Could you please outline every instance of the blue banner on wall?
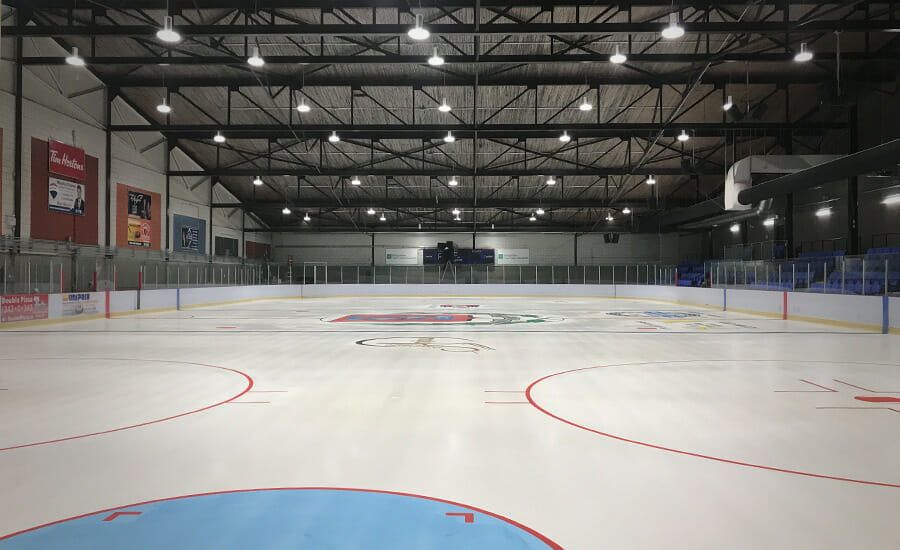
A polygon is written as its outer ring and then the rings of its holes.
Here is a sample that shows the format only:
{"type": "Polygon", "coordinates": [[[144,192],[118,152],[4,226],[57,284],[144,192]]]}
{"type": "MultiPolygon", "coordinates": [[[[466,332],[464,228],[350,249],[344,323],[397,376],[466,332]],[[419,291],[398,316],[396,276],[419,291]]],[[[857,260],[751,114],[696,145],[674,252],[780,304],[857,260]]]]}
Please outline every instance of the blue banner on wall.
{"type": "Polygon", "coordinates": [[[206,221],[201,219],[175,214],[173,217],[173,250],[179,252],[191,252],[201,254],[206,254],[206,221]]]}

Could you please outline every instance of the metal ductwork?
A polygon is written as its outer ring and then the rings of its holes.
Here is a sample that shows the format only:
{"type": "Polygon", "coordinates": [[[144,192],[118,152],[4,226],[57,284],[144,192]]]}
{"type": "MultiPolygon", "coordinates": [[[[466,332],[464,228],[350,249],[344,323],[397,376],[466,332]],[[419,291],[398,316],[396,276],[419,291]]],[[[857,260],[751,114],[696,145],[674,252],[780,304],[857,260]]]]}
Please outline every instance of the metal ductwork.
{"type": "Polygon", "coordinates": [[[721,215],[682,225],[677,229],[684,230],[690,230],[710,228],[719,225],[724,225],[764,216],[770,212],[774,201],[770,199],[760,202],[755,209],[735,212],[728,212],[721,215]]]}
{"type": "Polygon", "coordinates": [[[688,207],[676,209],[660,215],[656,220],[649,220],[658,222],[658,227],[661,228],[712,216],[723,213],[724,207],[722,197],[718,197],[688,207]]]}
{"type": "Polygon", "coordinates": [[[741,205],[749,205],[764,199],[787,194],[811,187],[876,171],[888,166],[895,166],[900,160],[900,140],[895,140],[884,144],[814,166],[801,171],[783,176],[762,184],[741,190],[736,196],[741,205]]]}
{"type": "Polygon", "coordinates": [[[735,162],[726,174],[724,204],[727,211],[739,211],[751,209],[752,203],[762,199],[757,199],[750,201],[739,201],[739,197],[744,191],[764,185],[753,186],[753,179],[755,175],[770,175],[791,174],[801,172],[813,167],[843,157],[831,155],[751,155],[735,162]]]}

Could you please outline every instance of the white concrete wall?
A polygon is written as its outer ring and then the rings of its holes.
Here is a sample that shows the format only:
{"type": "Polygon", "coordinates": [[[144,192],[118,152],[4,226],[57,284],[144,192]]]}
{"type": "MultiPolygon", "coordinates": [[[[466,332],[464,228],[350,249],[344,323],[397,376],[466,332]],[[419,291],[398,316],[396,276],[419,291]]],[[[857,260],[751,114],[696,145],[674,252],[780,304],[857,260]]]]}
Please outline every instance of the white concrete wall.
{"type": "MultiPolygon", "coordinates": [[[[779,291],[728,289],[727,294],[727,309],[741,309],[755,311],[760,311],[772,314],[783,315],[783,292],[779,291]]],[[[691,290],[689,287],[684,290],[691,290]]]]}
{"type": "Polygon", "coordinates": [[[900,297],[891,297],[889,300],[889,313],[890,327],[892,331],[900,332],[900,297]]]}
{"type": "MultiPolygon", "coordinates": [[[[263,285],[259,286],[231,287],[209,287],[180,289],[180,299],[182,307],[196,305],[262,298],[291,297],[300,297],[302,293],[302,287],[298,285],[263,285]]],[[[173,300],[171,307],[175,305],[173,300]]]]}
{"type": "Polygon", "coordinates": [[[374,296],[411,296],[430,295],[455,296],[581,296],[614,297],[615,288],[611,285],[558,285],[524,284],[509,285],[497,284],[448,285],[440,284],[431,285],[381,284],[349,284],[347,285],[307,285],[303,287],[303,298],[349,295],[374,296]]]}
{"type": "MultiPolygon", "coordinates": [[[[577,239],[577,264],[582,265],[613,265],[676,264],[682,257],[695,257],[700,251],[687,250],[700,241],[680,239],[677,234],[622,234],[618,244],[604,243],[603,234],[580,235],[577,239]]],[[[372,238],[370,234],[352,233],[287,233],[273,235],[273,257],[282,262],[292,255],[294,263],[311,262],[322,262],[334,265],[370,265],[372,257],[372,238]]],[[[475,234],[474,248],[513,249],[529,249],[531,265],[574,265],[576,258],[576,239],[573,234],[553,233],[501,233],[486,232],[475,234]]],[[[389,248],[414,248],[419,249],[436,247],[438,242],[453,241],[458,248],[473,248],[472,233],[376,233],[374,249],[375,265],[385,265],[385,251],[389,248]]]]}
{"type": "Polygon", "coordinates": [[[793,315],[833,320],[842,322],[875,325],[881,328],[883,321],[883,297],[877,296],[831,295],[824,297],[818,294],[795,292],[788,292],[788,319],[793,315]]]}
{"type": "Polygon", "coordinates": [[[696,288],[668,286],[616,285],[616,297],[623,298],[654,299],[679,302],[687,302],[698,305],[720,308],[723,306],[723,294],[722,289],[696,288]]]}

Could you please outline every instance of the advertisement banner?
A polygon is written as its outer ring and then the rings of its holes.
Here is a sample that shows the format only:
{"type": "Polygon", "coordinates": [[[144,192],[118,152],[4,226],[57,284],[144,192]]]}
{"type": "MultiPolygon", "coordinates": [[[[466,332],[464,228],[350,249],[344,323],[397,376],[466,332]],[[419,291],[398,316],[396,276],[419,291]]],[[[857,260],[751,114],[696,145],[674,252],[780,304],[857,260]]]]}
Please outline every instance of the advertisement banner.
{"type": "Polygon", "coordinates": [[[182,215],[176,214],[173,217],[174,236],[173,247],[175,251],[182,252],[191,252],[201,254],[206,254],[206,221],[204,220],[182,215]]]}
{"type": "Polygon", "coordinates": [[[80,181],[85,179],[85,154],[84,150],[53,140],[49,140],[49,173],[80,181]]]}
{"type": "Polygon", "coordinates": [[[131,190],[128,190],[128,209],[127,213],[128,217],[127,244],[133,246],[145,247],[149,248],[152,244],[151,214],[152,198],[150,194],[131,190]]]}
{"type": "Polygon", "coordinates": [[[0,296],[0,322],[11,322],[44,319],[48,319],[48,294],[27,294],[23,295],[16,295],[0,296]]]}
{"type": "Polygon", "coordinates": [[[56,178],[50,176],[49,181],[49,191],[48,202],[49,210],[62,213],[85,216],[85,186],[80,184],[56,178]]]}
{"type": "Polygon", "coordinates": [[[414,248],[407,248],[403,249],[386,249],[386,265],[418,265],[419,261],[418,256],[418,249],[414,248]]]}
{"type": "Polygon", "coordinates": [[[495,263],[498,265],[528,265],[530,262],[530,253],[529,249],[495,249],[495,263]]]}
{"type": "Polygon", "coordinates": [[[63,316],[75,316],[85,314],[95,314],[101,312],[99,302],[102,294],[98,293],[72,293],[72,294],[62,294],[62,312],[63,316]]]}

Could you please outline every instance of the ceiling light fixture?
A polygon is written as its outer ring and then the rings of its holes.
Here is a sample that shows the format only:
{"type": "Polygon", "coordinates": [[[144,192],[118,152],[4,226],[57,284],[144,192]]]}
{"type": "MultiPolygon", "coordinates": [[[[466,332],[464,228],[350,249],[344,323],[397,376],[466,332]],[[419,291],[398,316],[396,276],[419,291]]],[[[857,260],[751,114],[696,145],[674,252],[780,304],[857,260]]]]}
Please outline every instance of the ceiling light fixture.
{"type": "Polygon", "coordinates": [[[539,207],[539,208],[535,210],[535,214],[539,216],[541,216],[545,214],[545,213],[544,209],[543,209],[539,207]]]}
{"type": "Polygon", "coordinates": [[[439,66],[443,65],[445,61],[443,57],[438,54],[437,47],[433,48],[433,53],[432,57],[428,58],[428,64],[434,66],[439,66]]]}
{"type": "Polygon", "coordinates": [[[225,137],[221,132],[222,131],[218,131],[213,138],[213,142],[221,144],[226,142],[226,138],[225,137]]]}
{"type": "Polygon", "coordinates": [[[423,25],[423,15],[417,14],[415,17],[415,26],[408,30],[408,35],[411,39],[418,40],[424,40],[429,39],[430,33],[423,25]]]}
{"type": "Polygon", "coordinates": [[[72,66],[80,67],[84,67],[86,64],[85,59],[79,56],[77,47],[73,47],[70,55],[65,59],[66,63],[72,66]]]}
{"type": "Polygon", "coordinates": [[[254,180],[253,181],[253,185],[257,186],[261,186],[263,185],[263,181],[260,176],[256,176],[254,180]]]}
{"type": "Polygon", "coordinates": [[[253,67],[259,68],[265,65],[265,60],[261,57],[259,48],[258,46],[254,46],[252,51],[252,55],[247,59],[247,63],[253,67]]]}
{"type": "Polygon", "coordinates": [[[282,211],[283,215],[287,215],[291,214],[291,210],[289,207],[285,206],[282,211]]]}
{"type": "Polygon", "coordinates": [[[328,141],[334,143],[336,143],[340,141],[340,137],[337,135],[336,131],[332,131],[331,135],[328,137],[328,141]]]}
{"type": "Polygon", "coordinates": [[[452,211],[452,214],[455,216],[459,216],[461,212],[458,208],[454,208],[452,211]]]}
{"type": "Polygon", "coordinates": [[[646,180],[646,184],[650,185],[654,185],[656,184],[656,180],[653,175],[649,175],[646,180]]]}
{"type": "Polygon", "coordinates": [[[301,113],[306,113],[310,112],[311,108],[305,101],[305,97],[301,97],[300,102],[297,106],[297,111],[301,113]]]}
{"type": "Polygon", "coordinates": [[[370,215],[374,215],[376,213],[374,209],[370,207],[367,211],[367,214],[370,215]]]}
{"type": "Polygon", "coordinates": [[[830,207],[825,207],[820,209],[819,209],[815,212],[815,216],[818,217],[826,217],[830,216],[832,212],[830,207]]]}
{"type": "Polygon", "coordinates": [[[311,219],[307,211],[304,216],[304,221],[309,222],[311,219]]]}
{"type": "Polygon", "coordinates": [[[462,221],[460,216],[457,216],[453,219],[456,221],[462,221]]]}
{"type": "Polygon", "coordinates": [[[351,185],[358,186],[362,183],[359,177],[357,176],[353,176],[350,181],[351,185]]]}
{"type": "Polygon", "coordinates": [[[739,233],[740,231],[740,225],[736,223],[730,226],[730,231],[733,233],[739,233]]]}
{"type": "Polygon", "coordinates": [[[386,221],[386,217],[384,213],[382,212],[381,216],[380,216],[379,220],[383,222],[386,221]]]}
{"type": "Polygon", "coordinates": [[[614,221],[614,218],[612,214],[610,213],[608,213],[606,217],[606,219],[609,223],[610,222],[614,221]]]}
{"type": "Polygon", "coordinates": [[[173,16],[167,15],[164,19],[164,25],[162,29],[158,30],[156,34],[157,38],[164,42],[171,43],[176,43],[181,41],[181,35],[173,29],[173,16]]]}
{"type": "Polygon", "coordinates": [[[898,195],[891,195],[884,198],[881,202],[885,205],[889,205],[900,204],[900,194],[896,194],[898,195]]]}
{"type": "Polygon", "coordinates": [[[157,111],[164,114],[168,114],[172,111],[171,107],[167,102],[166,98],[164,96],[161,103],[156,107],[157,111]]]}
{"type": "Polygon", "coordinates": [[[678,141],[684,142],[689,141],[690,137],[685,130],[682,130],[680,134],[677,137],[678,141]]]}
{"type": "Polygon", "coordinates": [[[556,183],[556,181],[554,177],[553,176],[549,176],[546,181],[546,185],[551,186],[555,185],[556,183]]]}
{"type": "Polygon", "coordinates": [[[448,131],[447,135],[443,137],[443,141],[446,143],[451,143],[455,142],[456,138],[453,136],[452,131],[448,131]]]}
{"type": "Polygon", "coordinates": [[[609,57],[611,63],[618,64],[624,64],[627,60],[627,56],[621,53],[619,45],[616,45],[614,54],[609,57]]]}
{"type": "Polygon", "coordinates": [[[732,109],[734,105],[732,95],[728,95],[726,101],[723,105],[723,109],[724,111],[728,111],[732,109]]]}
{"type": "Polygon", "coordinates": [[[585,97],[582,102],[579,106],[579,110],[583,111],[585,112],[590,111],[593,109],[593,105],[588,101],[587,97],[585,97]]]}
{"type": "Polygon", "coordinates": [[[448,185],[452,187],[458,186],[459,182],[457,180],[455,176],[452,176],[450,180],[448,181],[448,185]]]}
{"type": "Polygon", "coordinates": [[[767,227],[773,227],[775,224],[775,218],[773,217],[769,217],[771,218],[768,218],[763,221],[763,225],[767,227]]]}
{"type": "Polygon", "coordinates": [[[571,140],[571,136],[567,135],[567,131],[564,131],[562,135],[561,134],[558,138],[560,142],[567,143],[571,140]]]}
{"type": "Polygon", "coordinates": [[[796,53],[794,57],[794,61],[799,62],[807,62],[813,59],[813,53],[807,49],[807,43],[801,43],[800,51],[796,53]]]}
{"type": "Polygon", "coordinates": [[[661,34],[663,38],[671,40],[681,38],[685,33],[685,29],[679,25],[677,13],[673,12],[669,14],[669,25],[662,30],[661,34]]]}
{"type": "Polygon", "coordinates": [[[442,98],[442,102],[438,108],[439,111],[444,113],[449,112],[452,110],[451,106],[448,104],[446,98],[442,98]]]}
{"type": "Polygon", "coordinates": [[[624,207],[622,211],[623,214],[627,215],[631,214],[632,210],[628,207],[624,207]]]}
{"type": "Polygon", "coordinates": [[[529,221],[533,222],[537,220],[536,216],[533,214],[529,217],[529,221]]]}

